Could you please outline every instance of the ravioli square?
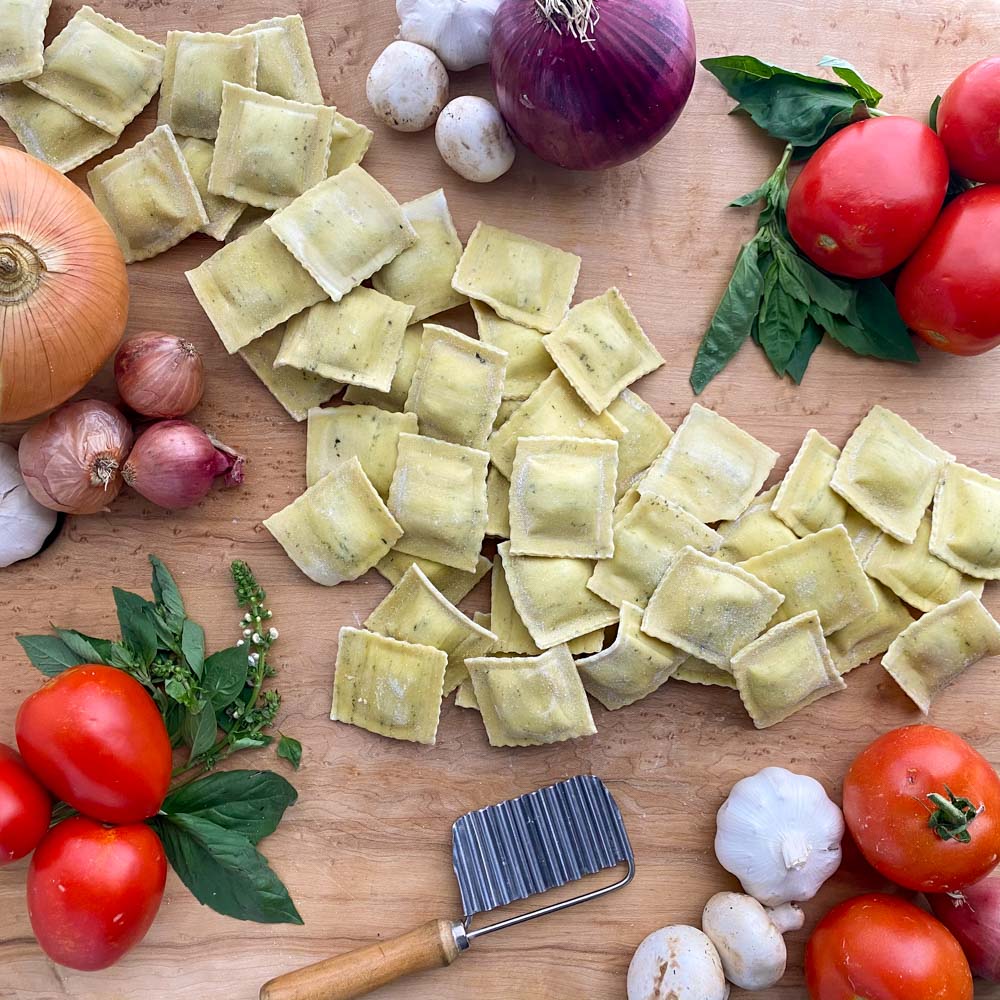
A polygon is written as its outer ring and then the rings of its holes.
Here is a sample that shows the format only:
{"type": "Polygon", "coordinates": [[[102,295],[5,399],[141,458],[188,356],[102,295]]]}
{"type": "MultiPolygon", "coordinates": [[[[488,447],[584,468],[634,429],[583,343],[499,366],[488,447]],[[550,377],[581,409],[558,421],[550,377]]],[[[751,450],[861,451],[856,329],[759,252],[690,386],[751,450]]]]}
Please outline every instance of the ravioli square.
{"type": "Polygon", "coordinates": [[[208,186],[212,193],[258,207],[276,210],[287,206],[297,197],[327,177],[327,166],[335,112],[332,108],[284,99],[226,81],[222,86],[222,101],[215,155],[208,186]]]}
{"type": "Polygon", "coordinates": [[[347,384],[361,385],[380,391],[389,391],[402,349],[403,340],[412,309],[366,287],[359,287],[338,302],[322,301],[291,318],[287,324],[284,340],[275,362],[276,366],[289,366],[347,384]]]}
{"type": "Polygon", "coordinates": [[[717,666],[727,667],[735,654],[763,632],[784,600],[783,595],[747,571],[686,546],[674,557],[649,600],[643,616],[642,629],[645,633],[717,666]]]}
{"type": "Polygon", "coordinates": [[[544,339],[546,348],[563,374],[588,406],[596,413],[603,412],[622,391],[635,381],[662,366],[665,362],[650,342],[617,288],[612,288],[603,295],[583,302],[572,308],[557,328],[544,339]]]}
{"type": "Polygon", "coordinates": [[[818,615],[811,611],[796,616],[777,625],[733,656],[732,669],[741,698],[757,729],[764,729],[780,723],[795,713],[828,695],[845,689],[846,685],[836,668],[828,650],[818,615]]]}
{"type": "Polygon", "coordinates": [[[101,211],[115,235],[127,263],[148,259],[166,251],[210,223],[208,216],[183,154],[168,126],[160,126],[133,147],[95,167],[87,176],[96,207],[101,211]]]}
{"type": "Polygon", "coordinates": [[[345,627],[340,630],[330,719],[356,726],[381,736],[433,746],[436,741],[447,656],[443,651],[428,646],[405,642],[371,632],[345,627]]]}
{"type": "Polygon", "coordinates": [[[499,637],[494,653],[536,655],[542,651],[534,641],[514,605],[508,584],[502,558],[494,559],[491,578],[490,605],[490,628],[499,637]]]}
{"type": "Polygon", "coordinates": [[[437,590],[415,563],[405,573],[393,589],[365,621],[365,627],[377,633],[407,642],[434,647],[445,652],[449,658],[442,695],[449,695],[467,675],[464,661],[468,657],[487,655],[497,643],[497,635],[473,622],[437,590]]]}
{"type": "Polygon", "coordinates": [[[283,323],[273,330],[251,342],[239,350],[239,354],[288,414],[297,421],[304,421],[312,409],[326,403],[342,388],[341,384],[290,367],[274,368],[274,362],[284,337],[285,327],[283,323]]]}
{"type": "Polygon", "coordinates": [[[614,552],[612,513],[617,472],[617,442],[590,438],[552,437],[523,437],[518,440],[510,488],[510,551],[516,555],[556,556],[590,559],[608,559],[614,552]]]}
{"type": "Polygon", "coordinates": [[[626,430],[625,436],[619,441],[618,468],[618,478],[616,486],[616,500],[618,500],[641,479],[644,473],[668,445],[673,436],[673,431],[652,408],[649,404],[629,389],[624,389],[609,405],[606,412],[626,430]]]}
{"type": "Polygon", "coordinates": [[[545,346],[543,335],[538,331],[501,318],[491,308],[480,302],[472,300],[471,305],[475,316],[480,341],[507,352],[508,362],[503,394],[504,400],[523,400],[529,397],[556,367],[545,346]]]}
{"type": "Polygon", "coordinates": [[[892,642],[881,664],[924,714],[928,714],[934,697],[951,684],[970,667],[983,658],[1000,654],[1000,625],[973,594],[965,593],[954,600],[931,611],[912,623],[892,642]]]}
{"type": "Polygon", "coordinates": [[[252,35],[257,41],[258,57],[256,86],[258,90],[283,98],[315,104],[323,104],[323,96],[302,16],[295,14],[281,17],[275,17],[246,25],[230,33],[235,36],[252,35]]]}
{"type": "Polygon", "coordinates": [[[40,75],[43,70],[44,33],[51,0],[0,0],[0,22],[5,28],[0,40],[0,84],[15,82],[40,75]]]}
{"type": "Polygon", "coordinates": [[[477,569],[487,521],[486,479],[489,457],[486,452],[418,435],[404,433],[399,436],[397,463],[390,488],[389,507],[405,533],[396,545],[398,551],[469,572],[477,569]]]}
{"type": "Polygon", "coordinates": [[[589,589],[610,603],[622,607],[627,603],[644,609],[672,560],[683,547],[688,546],[706,554],[714,554],[723,540],[719,535],[681,508],[655,495],[648,495],[638,500],[637,504],[614,525],[614,553],[612,558],[599,561],[587,585],[589,589]]]}
{"type": "Polygon", "coordinates": [[[626,434],[625,429],[608,413],[596,415],[586,406],[557,369],[517,408],[503,425],[489,438],[488,447],[493,464],[509,479],[512,475],[518,439],[522,437],[560,436],[580,438],[592,438],[620,441],[626,434]]]}
{"type": "Polygon", "coordinates": [[[872,585],[878,603],[875,611],[858,619],[827,637],[830,652],[838,671],[842,676],[886,651],[897,636],[914,621],[908,609],[888,588],[874,581],[872,585]]]}
{"type": "Polygon", "coordinates": [[[481,555],[473,572],[461,571],[431,560],[421,559],[392,550],[375,567],[378,573],[394,586],[411,566],[416,565],[443,596],[456,605],[464,599],[485,576],[490,573],[493,563],[487,558],[481,555]]]}
{"type": "Polygon", "coordinates": [[[638,484],[640,494],[654,493],[683,507],[705,524],[736,519],[747,509],[765,482],[779,457],[777,453],[716,412],[694,404],[667,447],[638,484]]]}
{"type": "Polygon", "coordinates": [[[24,81],[29,88],[117,137],[149,102],[160,86],[166,48],[83,5],[44,51],[44,67],[41,74],[24,81]]]}
{"type": "Polygon", "coordinates": [[[501,402],[507,359],[505,353],[449,328],[425,323],[418,360],[411,382],[404,409],[418,416],[421,434],[473,448],[484,449],[501,402]]]}
{"type": "Polygon", "coordinates": [[[879,405],[870,410],[844,446],[830,486],[869,521],[891,536],[907,544],[913,542],[945,467],[955,457],[934,444],[897,414],[879,405]]]}
{"type": "Polygon", "coordinates": [[[584,688],[571,655],[565,646],[559,646],[532,658],[471,658],[466,661],[490,744],[497,747],[541,746],[595,734],[596,729],[584,688]]]}
{"type": "Polygon", "coordinates": [[[215,151],[214,145],[208,141],[192,137],[186,137],[180,140],[179,145],[210,222],[199,230],[220,242],[224,242],[229,233],[246,208],[243,203],[210,193],[208,189],[208,183],[215,151]]]}
{"type": "Polygon", "coordinates": [[[946,468],[937,488],[933,509],[930,552],[964,574],[982,579],[1000,579],[1000,480],[958,463],[951,463],[946,468]]]}
{"type": "Polygon", "coordinates": [[[315,186],[264,222],[336,303],[417,240],[417,234],[393,196],[360,166],[353,165],[315,186]]]}
{"type": "Polygon", "coordinates": [[[735,679],[729,670],[708,663],[696,657],[688,657],[673,673],[671,679],[690,684],[714,687],[721,687],[735,690],[737,686],[735,679]]]}
{"type": "Polygon", "coordinates": [[[810,535],[739,563],[740,567],[783,594],[785,598],[774,619],[774,624],[808,611],[817,611],[822,622],[825,635],[836,632],[859,618],[876,611],[876,597],[844,526],[840,525],[810,535]]]}
{"type": "Polygon", "coordinates": [[[617,710],[645,698],[665,683],[688,657],[687,653],[641,632],[642,608],[625,602],[621,608],[621,617],[616,639],[608,649],[576,661],[585,689],[608,710],[617,710]]]}
{"type": "Polygon", "coordinates": [[[323,290],[265,225],[261,225],[222,248],[196,268],[186,273],[187,280],[230,355],[298,313],[327,297],[323,290]]]}
{"type": "Polygon", "coordinates": [[[412,324],[405,329],[398,362],[388,392],[382,392],[359,385],[349,385],[345,394],[345,401],[352,404],[359,404],[376,406],[391,412],[403,412],[420,354],[424,329],[423,324],[412,324]]]}
{"type": "Polygon", "coordinates": [[[495,466],[491,465],[487,475],[487,497],[488,515],[486,532],[487,536],[509,539],[510,535],[509,497],[510,491],[510,483],[499,471],[495,466]]]}
{"type": "Polygon", "coordinates": [[[511,552],[511,542],[503,542],[498,547],[507,585],[515,608],[535,644],[543,650],[560,645],[615,623],[619,618],[619,610],[587,589],[587,582],[593,573],[594,561],[586,559],[520,556],[511,552]]]}
{"type": "Polygon", "coordinates": [[[454,289],[472,299],[486,303],[502,318],[544,332],[551,332],[562,322],[569,308],[579,275],[581,259],[576,255],[514,233],[479,222],[469,240],[453,279],[454,289]]]}
{"type": "Polygon", "coordinates": [[[417,322],[467,302],[467,298],[453,289],[451,282],[463,249],[442,188],[402,205],[402,210],[417,234],[417,241],[371,277],[373,286],[381,292],[414,307],[413,321],[417,322]]]}
{"type": "Polygon", "coordinates": [[[67,173],[116,144],[117,137],[69,111],[61,105],[31,90],[19,82],[0,86],[0,116],[6,123],[27,152],[62,173],[67,173]]]}
{"type": "Polygon", "coordinates": [[[773,487],[756,497],[746,511],[734,520],[721,522],[716,528],[723,541],[717,553],[718,558],[737,563],[797,540],[797,536],[785,523],[774,515],[772,506],[778,487],[773,487]]]}
{"type": "Polygon", "coordinates": [[[370,129],[339,112],[335,112],[331,141],[331,147],[327,167],[328,176],[334,176],[352,165],[361,163],[370,147],[374,134],[370,129]]]}
{"type": "Polygon", "coordinates": [[[372,406],[358,405],[343,405],[334,407],[311,409],[308,414],[306,464],[306,483],[311,486],[343,461],[357,457],[365,473],[383,500],[388,499],[391,482],[396,465],[399,437],[401,433],[417,434],[417,420],[414,415],[391,413],[372,406]]]}
{"type": "MultiPolygon", "coordinates": [[[[168,31],[163,77],[158,110],[158,123],[169,125],[176,134],[214,140],[219,130],[225,83],[230,83],[253,89],[256,85],[258,54],[256,38],[252,35],[237,36],[208,32],[168,31]]],[[[213,192],[230,196],[224,191],[213,192]]]]}
{"type": "Polygon", "coordinates": [[[932,532],[930,516],[925,516],[918,529],[916,538],[912,544],[903,544],[887,534],[882,534],[872,547],[864,562],[865,572],[886,586],[905,602],[921,611],[928,612],[938,606],[950,602],[967,591],[977,597],[982,597],[985,581],[968,576],[932,554],[929,548],[932,532]]]}

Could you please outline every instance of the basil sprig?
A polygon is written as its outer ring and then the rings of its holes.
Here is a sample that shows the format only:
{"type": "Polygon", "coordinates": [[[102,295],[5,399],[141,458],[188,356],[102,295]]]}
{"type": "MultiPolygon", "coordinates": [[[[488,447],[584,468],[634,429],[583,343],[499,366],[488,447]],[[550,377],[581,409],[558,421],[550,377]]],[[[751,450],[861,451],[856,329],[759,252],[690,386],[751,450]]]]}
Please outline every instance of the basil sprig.
{"type": "Polygon", "coordinates": [[[785,215],[788,197],[787,174],[791,161],[809,156],[828,137],[843,126],[870,116],[883,94],[865,82],[851,64],[830,56],[821,61],[840,78],[839,82],[798,74],[747,55],[703,60],[703,64],[739,103],[733,111],[747,113],[759,127],[787,144],[775,172],[757,189],[731,203],[734,208],[763,203],[754,238],[740,250],[731,279],[699,348],[690,379],[694,391],[699,394],[750,338],[760,345],[777,374],[802,382],[809,360],[825,334],[856,353],[886,360],[916,362],[918,357],[888,287],[880,280],[852,281],[831,277],[802,255],[789,237],[785,215]]]}

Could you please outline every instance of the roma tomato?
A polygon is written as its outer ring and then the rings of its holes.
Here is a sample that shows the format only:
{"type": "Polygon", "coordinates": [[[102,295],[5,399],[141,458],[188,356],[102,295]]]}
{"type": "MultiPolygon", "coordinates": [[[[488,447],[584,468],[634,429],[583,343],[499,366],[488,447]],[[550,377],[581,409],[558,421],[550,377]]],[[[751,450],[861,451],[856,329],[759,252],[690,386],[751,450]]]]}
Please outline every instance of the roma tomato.
{"type": "Polygon", "coordinates": [[[903,269],[896,287],[896,298],[900,313],[907,325],[929,344],[945,352],[960,355],[977,355],[993,349],[1000,341],[1000,186],[983,186],[963,193],[947,206],[928,237],[903,269]]]}
{"type": "Polygon", "coordinates": [[[111,823],[136,822],[156,814],[167,792],[172,770],[171,748],[164,722],[153,700],[136,680],[118,669],[100,665],[74,666],[44,685],[22,703],[15,722],[17,744],[27,765],[55,795],[89,817],[111,823]]]}
{"type": "Polygon", "coordinates": [[[26,767],[17,752],[4,744],[0,744],[0,867],[21,858],[33,850],[48,830],[51,817],[51,800],[48,794],[26,767]]]}
{"type": "Polygon", "coordinates": [[[166,878],[166,860],[162,845],[151,829],[141,823],[110,828],[83,817],[73,817],[55,826],[34,852],[26,882],[28,910],[33,932],[46,954],[59,964],[87,972],[111,966],[145,936],[160,906],[166,878]]]}
{"type": "Polygon", "coordinates": [[[954,733],[932,726],[920,725],[893,730],[875,741],[855,759],[844,781],[843,804],[846,824],[866,860],[880,873],[900,885],[914,890],[938,893],[956,891],[985,877],[1000,863],[1000,778],[986,759],[954,733]]]}
{"type": "Polygon", "coordinates": [[[805,960],[806,981],[811,1000],[973,1000],[973,983],[969,965],[957,941],[940,922],[912,904],[892,896],[871,894],[848,900],[831,910],[818,924],[807,945],[805,960]]]}
{"type": "Polygon", "coordinates": [[[876,277],[894,269],[911,255],[930,230],[943,205],[949,179],[949,166],[943,145],[937,135],[925,125],[908,117],[890,116],[862,121],[848,126],[827,140],[806,164],[791,188],[787,209],[788,230],[801,251],[822,269],[855,279],[876,277]]]}
{"type": "Polygon", "coordinates": [[[1000,182],[1000,57],[991,57],[978,62],[961,73],[944,93],[938,110],[937,129],[946,149],[952,168],[963,177],[979,182],[1000,182]]]}

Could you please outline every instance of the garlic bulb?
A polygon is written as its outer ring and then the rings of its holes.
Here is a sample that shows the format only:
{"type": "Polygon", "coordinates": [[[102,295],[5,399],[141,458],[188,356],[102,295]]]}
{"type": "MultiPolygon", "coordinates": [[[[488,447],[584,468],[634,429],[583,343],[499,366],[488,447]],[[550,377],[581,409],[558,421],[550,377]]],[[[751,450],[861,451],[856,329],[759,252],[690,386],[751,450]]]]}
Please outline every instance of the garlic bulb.
{"type": "Polygon", "coordinates": [[[17,450],[6,444],[0,444],[0,568],[6,567],[18,561],[31,557],[38,552],[55,526],[57,514],[38,503],[29,492],[20,473],[17,450]]]}
{"type": "Polygon", "coordinates": [[[739,879],[745,891],[766,906],[773,907],[784,903],[811,899],[839,867],[845,826],[841,810],[829,799],[820,783],[810,777],[796,774],[782,768],[770,767],[737,783],[718,812],[715,851],[720,864],[739,879]]]}
{"type": "Polygon", "coordinates": [[[400,38],[423,45],[433,50],[450,71],[461,71],[488,62],[493,21],[501,0],[397,0],[397,13],[401,21],[400,38]]]}

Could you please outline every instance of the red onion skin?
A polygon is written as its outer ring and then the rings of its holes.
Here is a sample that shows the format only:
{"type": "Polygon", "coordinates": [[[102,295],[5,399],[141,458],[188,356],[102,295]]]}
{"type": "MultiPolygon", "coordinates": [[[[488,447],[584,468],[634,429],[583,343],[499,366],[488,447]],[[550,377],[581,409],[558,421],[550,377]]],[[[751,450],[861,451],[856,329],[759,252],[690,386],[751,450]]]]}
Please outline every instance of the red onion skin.
{"type": "Polygon", "coordinates": [[[690,95],[696,71],[695,33],[684,0],[594,0],[600,16],[593,33],[593,48],[572,36],[564,27],[561,35],[540,13],[534,0],[504,0],[495,18],[491,46],[491,73],[501,112],[514,136],[540,158],[568,169],[598,170],[620,165],[641,155],[661,140],[676,122],[690,95]]]}
{"type": "Polygon", "coordinates": [[[121,468],[132,446],[134,433],[124,415],[114,407],[98,400],[80,400],[59,407],[23,435],[18,451],[21,474],[31,495],[46,508],[72,514],[92,514],[105,509],[115,499],[123,485],[121,468]]]}
{"type": "Polygon", "coordinates": [[[216,445],[208,435],[194,424],[181,420],[170,420],[154,424],[139,436],[125,465],[123,472],[125,482],[148,500],[166,509],[177,510],[195,506],[209,493],[217,476],[226,476],[226,485],[235,485],[242,481],[243,459],[230,449],[216,445]]]}
{"type": "Polygon", "coordinates": [[[962,946],[974,975],[995,983],[1000,983],[1000,875],[996,870],[991,876],[962,890],[958,895],[936,894],[928,896],[933,912],[956,938],[962,946]]]}
{"type": "Polygon", "coordinates": [[[130,339],[123,343],[115,356],[114,369],[117,386],[125,404],[136,413],[149,417],[167,419],[180,417],[191,411],[201,400],[204,389],[204,367],[201,355],[191,342],[170,334],[152,331],[130,339]]]}

